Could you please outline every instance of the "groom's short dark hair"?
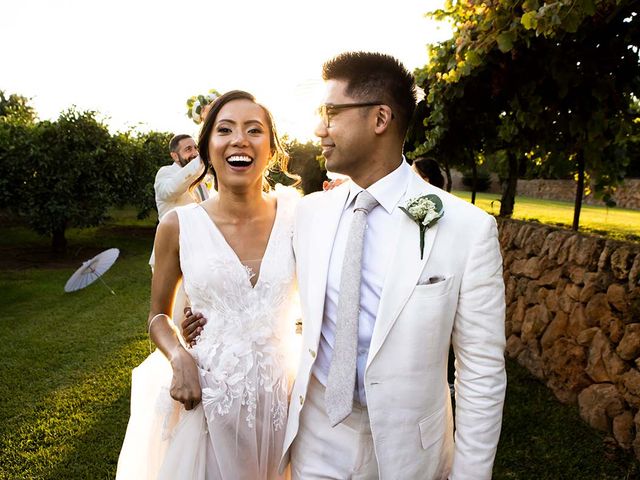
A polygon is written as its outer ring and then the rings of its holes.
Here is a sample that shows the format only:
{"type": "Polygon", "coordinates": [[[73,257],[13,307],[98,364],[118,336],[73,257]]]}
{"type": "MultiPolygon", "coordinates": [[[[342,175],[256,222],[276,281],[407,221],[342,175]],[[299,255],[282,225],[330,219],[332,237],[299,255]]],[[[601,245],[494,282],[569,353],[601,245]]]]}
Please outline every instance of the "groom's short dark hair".
{"type": "Polygon", "coordinates": [[[339,80],[347,82],[346,94],[363,101],[381,101],[390,106],[399,123],[399,130],[404,135],[414,112],[417,100],[415,88],[415,78],[404,66],[401,62],[392,56],[380,53],[366,52],[345,52],[327,61],[323,66],[322,76],[324,80],[339,80]]]}
{"type": "Polygon", "coordinates": [[[178,150],[180,141],[187,138],[193,138],[189,135],[185,134],[177,134],[172,137],[169,143],[169,148],[170,152],[175,152],[178,150]]]}

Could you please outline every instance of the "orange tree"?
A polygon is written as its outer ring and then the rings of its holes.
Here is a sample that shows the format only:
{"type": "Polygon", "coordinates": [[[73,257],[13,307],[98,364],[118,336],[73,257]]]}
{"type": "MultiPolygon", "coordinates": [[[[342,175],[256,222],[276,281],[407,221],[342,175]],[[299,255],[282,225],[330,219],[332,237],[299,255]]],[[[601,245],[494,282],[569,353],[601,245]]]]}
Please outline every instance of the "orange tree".
{"type": "Polygon", "coordinates": [[[633,113],[630,106],[638,91],[640,74],[638,59],[639,31],[636,10],[638,0],[561,0],[555,1],[523,0],[448,0],[443,9],[431,13],[435,18],[452,22],[454,38],[431,48],[430,63],[415,72],[426,93],[423,109],[425,115],[417,120],[424,127],[423,138],[417,137],[416,153],[461,151],[470,148],[472,157],[502,152],[506,179],[501,208],[501,215],[511,215],[518,173],[528,161],[538,164],[571,161],[577,180],[574,226],[577,230],[586,172],[590,175],[598,192],[606,198],[623,177],[629,162],[628,145],[636,138],[633,134],[633,113]]]}
{"type": "Polygon", "coordinates": [[[113,145],[107,127],[95,118],[95,112],[79,112],[74,109],[68,109],[54,122],[44,121],[34,125],[28,139],[28,149],[16,151],[9,160],[20,166],[20,178],[9,206],[16,213],[35,231],[51,237],[53,252],[64,252],[66,248],[66,229],[72,227],[86,227],[100,224],[106,217],[108,208],[115,203],[115,185],[123,181],[124,175],[112,151],[113,145]]]}
{"type": "Polygon", "coordinates": [[[142,133],[131,130],[115,134],[112,139],[114,147],[111,152],[117,160],[121,181],[114,186],[115,191],[115,201],[118,206],[130,205],[137,209],[137,216],[141,219],[147,217],[152,210],[156,209],[154,189],[155,176],[159,168],[170,163],[171,159],[169,155],[169,143],[172,133],[154,131],[142,133]]]}
{"type": "Polygon", "coordinates": [[[63,252],[66,248],[66,229],[72,227],[80,228],[100,225],[107,217],[108,209],[113,206],[131,205],[138,209],[138,217],[143,218],[155,207],[153,186],[156,173],[160,166],[169,162],[168,145],[171,134],[163,132],[138,133],[132,130],[112,135],[104,124],[96,118],[96,112],[80,112],[72,108],[62,113],[56,121],[36,122],[36,113],[26,98],[15,94],[7,96],[0,90],[0,207],[9,210],[23,220],[25,224],[37,232],[51,237],[53,252],[63,252]]]}

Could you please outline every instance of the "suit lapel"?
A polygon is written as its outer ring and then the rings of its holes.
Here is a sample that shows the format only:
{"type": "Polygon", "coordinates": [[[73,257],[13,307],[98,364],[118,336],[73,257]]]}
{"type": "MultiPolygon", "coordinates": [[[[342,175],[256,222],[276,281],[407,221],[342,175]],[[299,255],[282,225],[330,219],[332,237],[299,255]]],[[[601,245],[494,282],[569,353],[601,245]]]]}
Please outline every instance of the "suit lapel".
{"type": "MultiPolygon", "coordinates": [[[[413,291],[427,262],[432,250],[438,227],[437,223],[426,231],[423,259],[420,258],[420,251],[419,226],[402,211],[397,206],[394,215],[399,215],[399,233],[395,248],[395,252],[386,275],[373,331],[367,363],[367,368],[380,348],[413,291]]],[[[403,205],[411,198],[429,193],[430,187],[421,179],[416,176],[412,176],[411,183],[399,205],[403,205]]]]}
{"type": "Polygon", "coordinates": [[[308,283],[308,308],[309,319],[303,319],[304,323],[303,327],[312,338],[319,338],[322,322],[330,258],[337,229],[349,191],[349,185],[344,185],[324,194],[327,198],[323,202],[319,202],[316,208],[317,211],[308,240],[307,258],[309,262],[309,278],[305,279],[308,283]]]}

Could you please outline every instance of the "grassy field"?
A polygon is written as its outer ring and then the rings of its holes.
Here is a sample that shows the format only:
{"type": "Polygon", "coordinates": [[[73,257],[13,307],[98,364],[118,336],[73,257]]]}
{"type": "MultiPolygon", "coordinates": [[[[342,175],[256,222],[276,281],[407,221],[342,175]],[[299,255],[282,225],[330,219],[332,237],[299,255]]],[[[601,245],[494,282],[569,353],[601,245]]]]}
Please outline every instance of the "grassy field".
{"type": "MultiPolygon", "coordinates": [[[[0,372],[0,479],[93,479],[114,477],[117,457],[128,417],[131,368],[141,362],[150,351],[145,329],[149,303],[149,268],[147,264],[153,236],[152,220],[138,223],[131,218],[128,222],[139,225],[124,229],[110,224],[104,228],[70,232],[69,256],[52,262],[48,268],[3,269],[0,273],[1,304],[0,337],[3,353],[3,367],[0,372]],[[105,275],[105,279],[116,292],[115,296],[98,282],[79,292],[65,294],[62,288],[70,275],[92,252],[116,246],[122,251],[119,260],[105,275]]],[[[21,228],[4,229],[0,247],[6,250],[10,244],[15,245],[13,252],[18,258],[34,251],[37,258],[49,247],[46,241],[21,228]]]]}
{"type": "MultiPolygon", "coordinates": [[[[0,370],[0,479],[90,479],[113,478],[128,417],[131,369],[140,363],[150,351],[144,327],[149,303],[149,269],[147,263],[152,241],[154,220],[135,221],[131,212],[120,212],[117,221],[101,228],[70,232],[70,256],[37,267],[25,260],[19,266],[0,268],[0,340],[4,367],[0,370]],[[121,257],[104,276],[116,293],[115,297],[99,282],[73,294],[64,294],[63,287],[67,278],[92,252],[111,247],[121,248],[121,257]]],[[[560,405],[546,388],[518,366],[509,363],[509,382],[502,435],[497,457],[494,479],[631,479],[640,476],[638,464],[630,454],[608,447],[601,435],[583,424],[574,407],[560,405]]],[[[34,251],[44,259],[48,243],[23,228],[3,228],[0,245],[3,254],[25,259],[34,251]]]]}
{"type": "MultiPolygon", "coordinates": [[[[618,208],[583,205],[581,210],[580,223],[580,231],[608,236],[613,238],[640,241],[640,211],[618,208]]],[[[573,203],[567,202],[543,200],[529,197],[516,196],[513,219],[533,220],[543,223],[571,228],[573,221],[573,203]]],[[[497,215],[500,209],[500,194],[478,193],[476,199],[476,205],[488,212],[497,215]]],[[[470,202],[471,192],[455,191],[454,194],[470,202]]]]}
{"type": "Polygon", "coordinates": [[[622,451],[581,420],[579,416],[577,406],[560,404],[546,386],[530,375],[528,371],[509,359],[507,365],[508,383],[502,431],[494,468],[494,480],[631,480],[640,478],[640,465],[631,452],[622,451]]]}

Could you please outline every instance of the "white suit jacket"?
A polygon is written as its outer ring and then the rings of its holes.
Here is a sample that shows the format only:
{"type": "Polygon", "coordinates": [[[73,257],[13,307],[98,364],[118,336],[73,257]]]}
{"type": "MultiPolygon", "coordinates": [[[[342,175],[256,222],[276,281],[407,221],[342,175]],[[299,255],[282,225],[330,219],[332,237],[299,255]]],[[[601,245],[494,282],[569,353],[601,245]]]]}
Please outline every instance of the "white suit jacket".
{"type": "Polygon", "coordinates": [[[175,163],[160,168],[156,175],[154,185],[155,197],[158,213],[158,219],[161,220],[168,212],[177,207],[200,201],[196,193],[188,190],[190,186],[204,170],[204,166],[199,156],[183,167],[175,163]]]}
{"type": "MultiPolygon", "coordinates": [[[[365,372],[365,388],[372,433],[381,479],[490,479],[500,431],[506,383],[504,360],[505,337],[504,330],[505,301],[501,258],[495,219],[469,203],[428,184],[413,174],[401,206],[411,198],[430,193],[438,195],[443,203],[445,214],[426,234],[423,260],[419,259],[419,226],[397,207],[393,214],[399,216],[400,233],[396,245],[388,245],[395,252],[384,283],[365,372]],[[456,431],[454,444],[451,402],[447,379],[447,361],[450,342],[456,355],[456,431]],[[433,277],[444,279],[435,283],[427,282],[433,277]]],[[[299,370],[292,391],[282,465],[288,461],[289,449],[296,435],[321,332],[328,269],[333,241],[349,189],[348,182],[330,191],[313,194],[302,199],[297,210],[294,244],[303,318],[303,342],[299,370]]]]}

